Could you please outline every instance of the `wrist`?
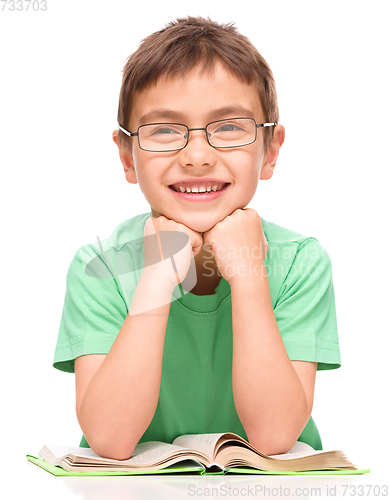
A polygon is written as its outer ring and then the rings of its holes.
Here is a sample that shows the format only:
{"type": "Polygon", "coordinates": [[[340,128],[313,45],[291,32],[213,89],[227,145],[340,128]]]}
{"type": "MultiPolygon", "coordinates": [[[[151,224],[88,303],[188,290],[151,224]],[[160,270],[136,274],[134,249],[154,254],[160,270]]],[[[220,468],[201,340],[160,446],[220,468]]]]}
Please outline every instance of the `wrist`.
{"type": "Polygon", "coordinates": [[[132,315],[149,312],[162,307],[166,307],[168,314],[172,298],[172,294],[177,282],[174,283],[172,278],[167,273],[159,272],[153,268],[156,266],[151,266],[143,270],[134,295],[129,312],[132,315]]]}
{"type": "Polygon", "coordinates": [[[266,267],[264,263],[264,259],[258,258],[260,259],[251,260],[235,265],[226,265],[224,272],[225,278],[229,283],[231,287],[235,286],[239,287],[244,286],[251,286],[258,283],[260,281],[268,281],[266,267]]]}
{"type": "Polygon", "coordinates": [[[231,290],[232,302],[235,305],[242,303],[243,299],[247,306],[253,299],[257,308],[261,309],[266,308],[266,310],[273,311],[272,302],[267,274],[265,265],[259,265],[257,273],[253,272],[251,276],[236,276],[229,282],[231,290]]]}
{"type": "Polygon", "coordinates": [[[172,294],[174,289],[178,284],[178,280],[170,258],[159,261],[158,263],[145,267],[142,271],[138,287],[141,283],[146,288],[148,288],[152,293],[167,294],[172,294]]]}

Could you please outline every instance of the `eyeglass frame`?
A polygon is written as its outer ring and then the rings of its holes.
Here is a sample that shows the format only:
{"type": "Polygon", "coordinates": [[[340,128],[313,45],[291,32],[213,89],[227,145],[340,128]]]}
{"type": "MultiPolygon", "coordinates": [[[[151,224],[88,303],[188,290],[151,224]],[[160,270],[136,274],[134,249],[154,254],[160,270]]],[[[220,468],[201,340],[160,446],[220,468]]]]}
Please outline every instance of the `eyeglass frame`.
{"type": "Polygon", "coordinates": [[[201,130],[206,132],[206,138],[209,145],[214,148],[219,149],[225,149],[241,147],[251,144],[255,142],[257,138],[257,130],[260,128],[275,126],[278,124],[276,123],[267,123],[257,124],[254,118],[246,117],[237,117],[233,118],[229,118],[220,120],[216,120],[209,123],[203,128],[189,128],[185,124],[169,122],[161,122],[145,124],[141,125],[137,128],[137,132],[130,132],[125,129],[118,123],[118,128],[129,137],[138,137],[138,144],[141,150],[149,152],[170,152],[179,151],[183,149],[188,145],[189,139],[189,132],[194,131],[201,130]],[[255,136],[253,140],[247,143],[238,145],[228,146],[215,146],[210,143],[209,139],[209,135],[207,132],[207,128],[214,123],[223,122],[238,119],[245,119],[252,120],[255,125],[255,136]],[[179,125],[185,127],[187,130],[187,136],[185,145],[179,148],[164,150],[154,150],[142,148],[140,142],[139,134],[139,130],[142,128],[151,125],[179,125]]]}

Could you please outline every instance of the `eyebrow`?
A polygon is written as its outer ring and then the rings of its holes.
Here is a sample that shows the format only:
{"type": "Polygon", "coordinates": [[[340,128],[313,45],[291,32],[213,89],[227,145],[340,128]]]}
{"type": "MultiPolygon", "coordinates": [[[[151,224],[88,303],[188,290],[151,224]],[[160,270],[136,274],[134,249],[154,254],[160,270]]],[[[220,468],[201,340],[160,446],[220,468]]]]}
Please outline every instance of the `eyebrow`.
{"type": "MultiPolygon", "coordinates": [[[[183,123],[187,120],[183,113],[168,109],[155,109],[143,115],[139,121],[139,126],[160,121],[167,122],[183,123]]],[[[208,122],[225,118],[244,117],[255,118],[254,114],[251,110],[239,105],[235,105],[233,106],[228,106],[213,110],[207,115],[208,122]]]]}
{"type": "Polygon", "coordinates": [[[228,106],[211,111],[208,116],[210,120],[216,120],[226,118],[233,118],[244,117],[255,118],[254,113],[250,110],[240,105],[235,105],[233,106],[228,106]]]}
{"type": "Polygon", "coordinates": [[[184,116],[182,113],[167,109],[157,109],[149,112],[142,116],[139,121],[139,125],[143,125],[156,122],[163,120],[164,122],[172,120],[177,121],[183,120],[184,116]]]}

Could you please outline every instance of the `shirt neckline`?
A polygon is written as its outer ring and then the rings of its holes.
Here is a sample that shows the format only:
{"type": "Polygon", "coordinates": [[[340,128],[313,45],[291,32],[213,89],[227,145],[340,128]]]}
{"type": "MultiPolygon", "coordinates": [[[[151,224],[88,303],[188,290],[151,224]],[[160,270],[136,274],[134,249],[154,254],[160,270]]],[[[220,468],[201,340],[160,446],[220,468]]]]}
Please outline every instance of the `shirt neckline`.
{"type": "Polygon", "coordinates": [[[210,295],[196,295],[190,292],[187,293],[177,300],[187,308],[200,313],[209,313],[217,310],[222,302],[231,292],[230,286],[228,282],[222,277],[221,277],[214,294],[210,295]]]}

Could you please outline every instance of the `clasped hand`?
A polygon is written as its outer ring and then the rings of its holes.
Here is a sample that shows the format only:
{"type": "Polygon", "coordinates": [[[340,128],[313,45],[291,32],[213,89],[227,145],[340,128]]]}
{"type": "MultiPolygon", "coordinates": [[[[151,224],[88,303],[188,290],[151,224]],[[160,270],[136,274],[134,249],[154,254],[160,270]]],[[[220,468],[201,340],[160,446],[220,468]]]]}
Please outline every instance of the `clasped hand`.
{"type": "Polygon", "coordinates": [[[268,244],[262,228],[261,219],[257,212],[253,209],[237,209],[232,213],[209,230],[203,234],[205,248],[211,252],[214,257],[219,270],[222,276],[230,283],[234,280],[247,277],[252,276],[258,265],[264,262],[268,249],[268,244]]]}
{"type": "MultiPolygon", "coordinates": [[[[161,278],[170,281],[173,287],[185,279],[191,264],[191,259],[197,256],[203,247],[215,261],[221,275],[230,283],[237,279],[253,275],[253,271],[258,265],[263,263],[268,250],[268,244],[262,228],[261,219],[254,209],[237,209],[230,215],[202,234],[164,216],[154,217],[148,220],[145,226],[145,236],[156,233],[161,259],[160,269],[162,273],[161,278]],[[172,265],[164,254],[161,244],[161,240],[158,236],[160,231],[178,231],[188,236],[187,244],[179,251],[170,256],[174,261],[174,273],[172,273],[172,265]]],[[[156,240],[152,243],[145,238],[145,270],[151,257],[156,255],[156,240]]]]}

